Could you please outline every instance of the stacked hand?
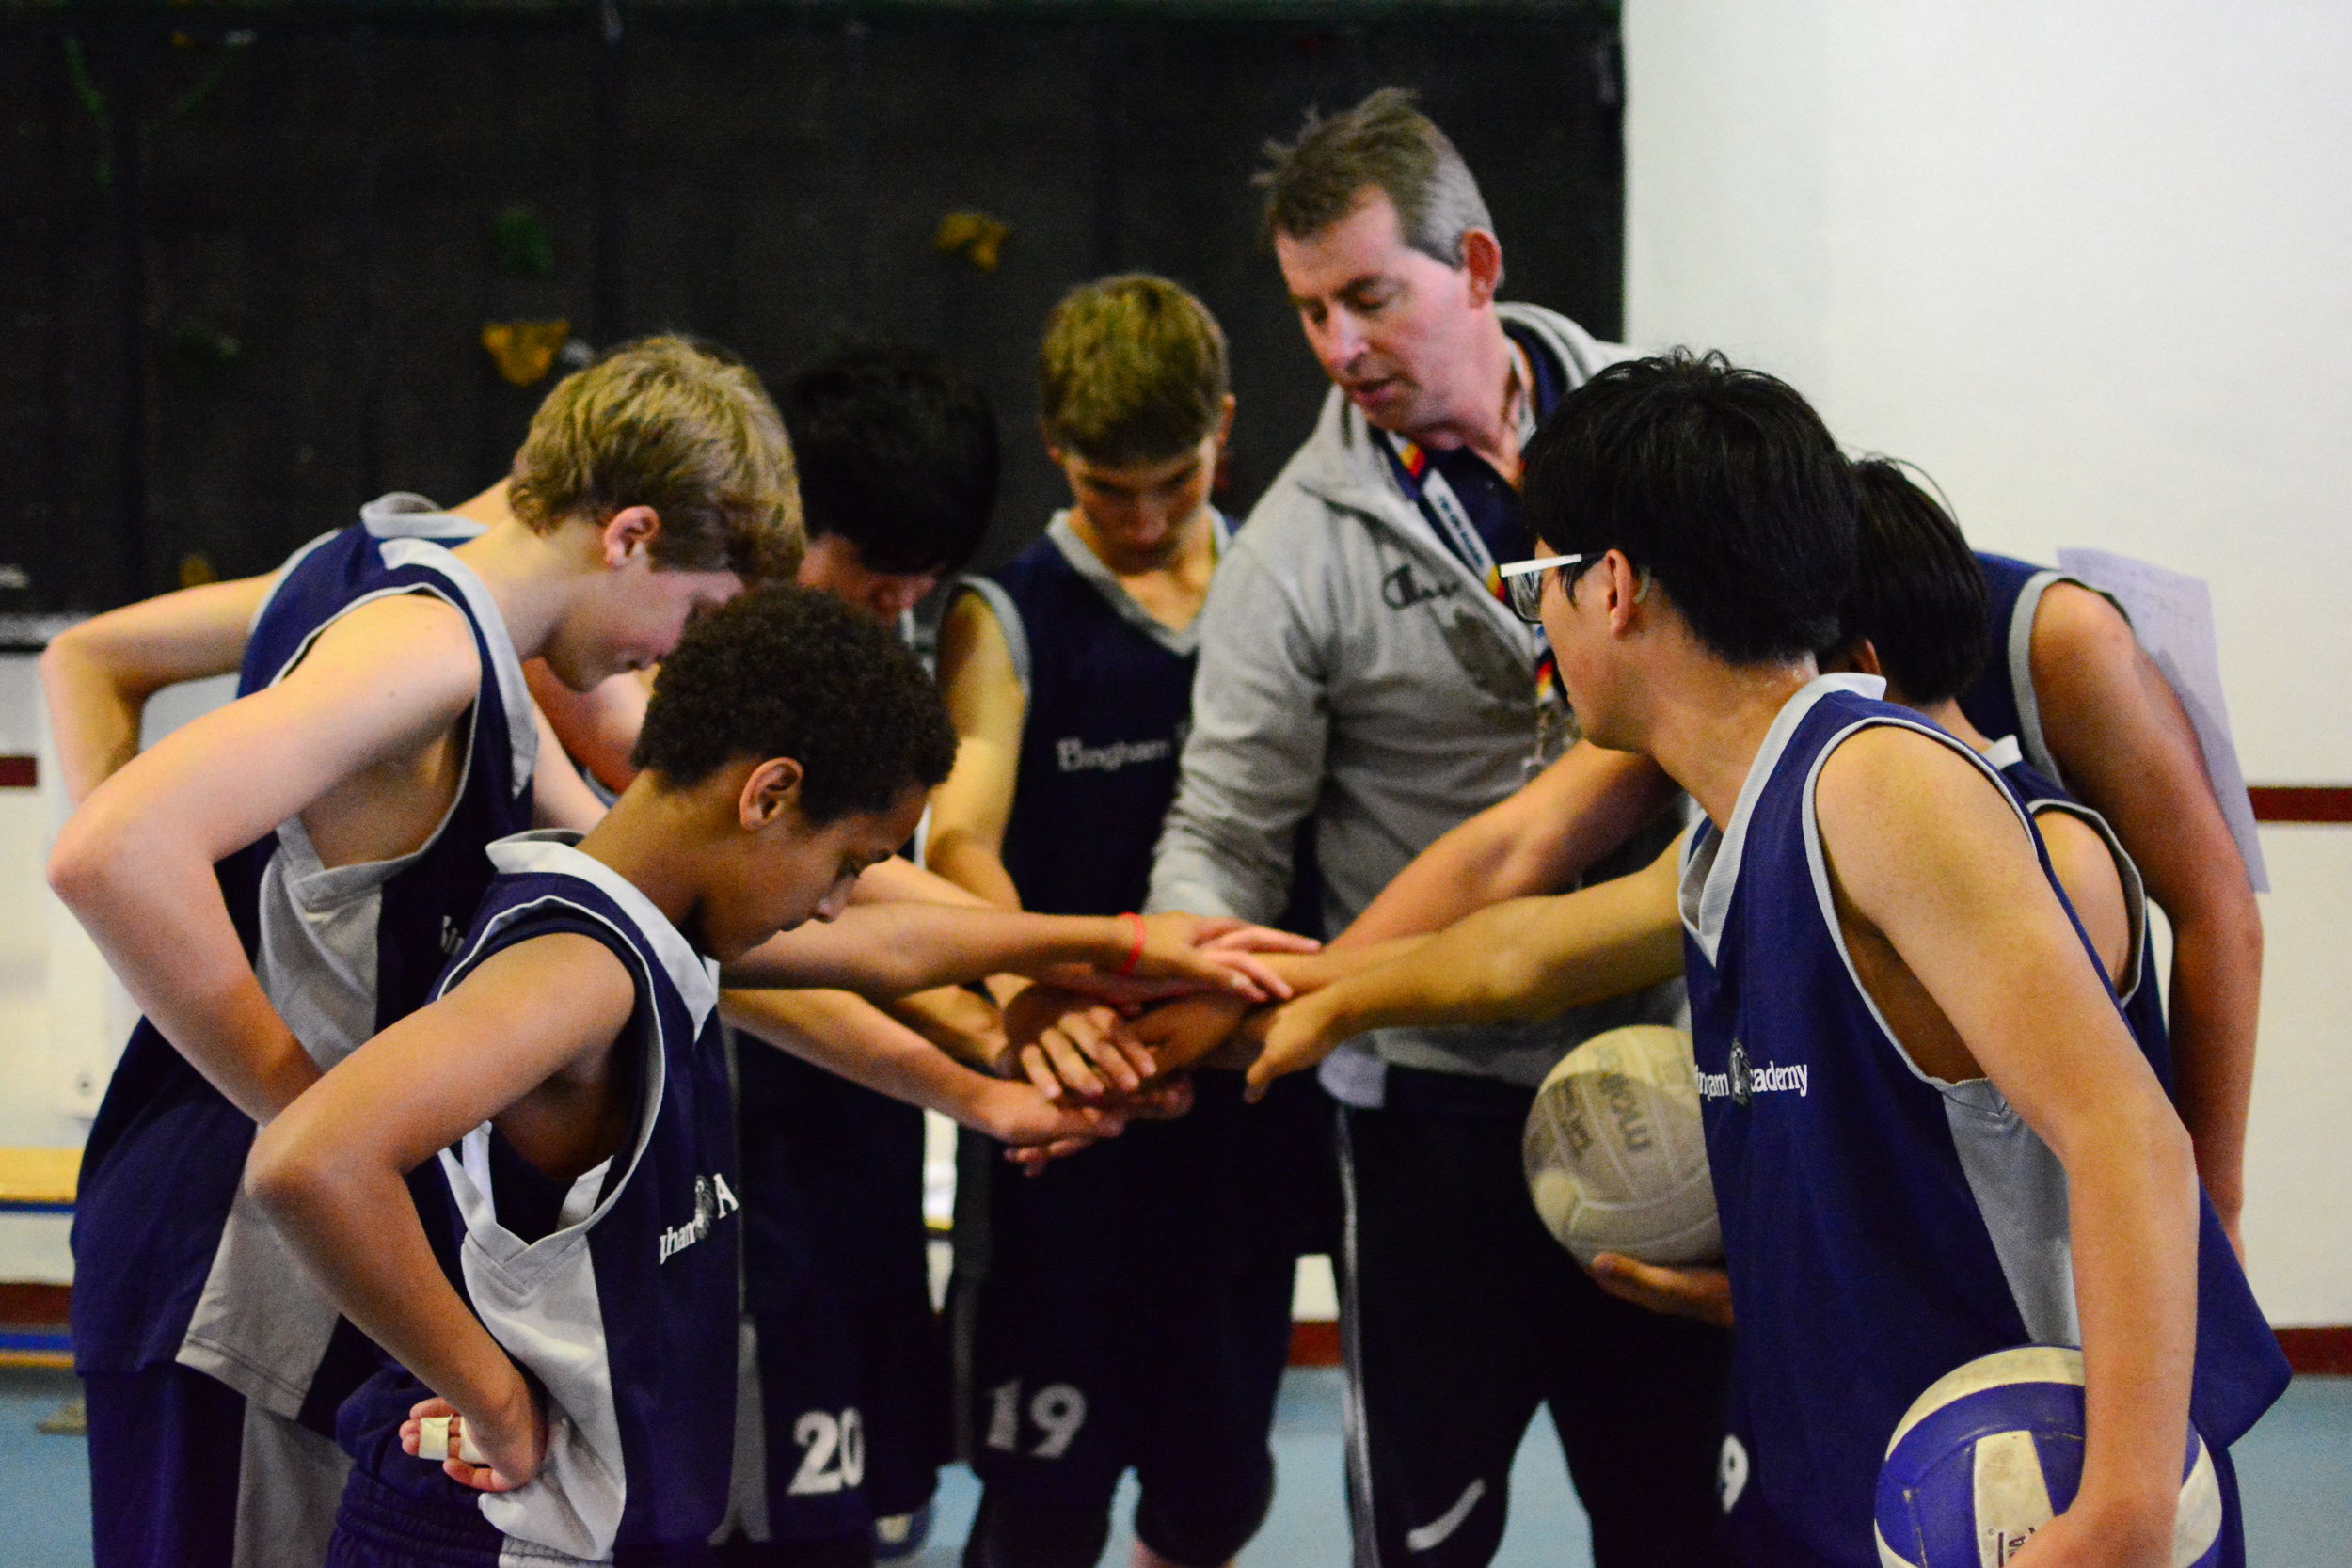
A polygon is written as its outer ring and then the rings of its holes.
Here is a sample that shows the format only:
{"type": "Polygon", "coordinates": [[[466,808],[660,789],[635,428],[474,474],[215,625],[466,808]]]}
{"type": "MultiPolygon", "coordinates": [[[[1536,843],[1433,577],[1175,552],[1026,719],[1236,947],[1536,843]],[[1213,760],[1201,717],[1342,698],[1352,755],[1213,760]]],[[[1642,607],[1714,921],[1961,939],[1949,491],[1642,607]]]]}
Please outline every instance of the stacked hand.
{"type": "MultiPolygon", "coordinates": [[[[1152,1055],[1116,1010],[1080,993],[1041,984],[1028,987],[1008,1001],[1005,1015],[1009,1048],[997,1069],[1006,1076],[1021,1075],[1020,1088],[1036,1096],[1060,1116],[1092,1117],[1101,1129],[1086,1142],[1115,1132],[1133,1119],[1169,1119],[1189,1111],[1193,1095],[1188,1082],[1157,1074],[1152,1055]]],[[[1084,1147],[1084,1143],[1009,1148],[1007,1156],[1034,1174],[1051,1160],[1084,1147]]],[[[1231,1005],[1236,1012],[1245,1005],[1237,1000],[1231,1005]]]]}
{"type": "Polygon", "coordinates": [[[1324,1060],[1346,1037],[1337,1030],[1327,1001],[1328,991],[1317,990],[1271,1010],[1259,1033],[1263,1043],[1255,1060],[1248,1066],[1247,1096],[1253,1101],[1262,1098],[1274,1079],[1312,1067],[1324,1060]]]}

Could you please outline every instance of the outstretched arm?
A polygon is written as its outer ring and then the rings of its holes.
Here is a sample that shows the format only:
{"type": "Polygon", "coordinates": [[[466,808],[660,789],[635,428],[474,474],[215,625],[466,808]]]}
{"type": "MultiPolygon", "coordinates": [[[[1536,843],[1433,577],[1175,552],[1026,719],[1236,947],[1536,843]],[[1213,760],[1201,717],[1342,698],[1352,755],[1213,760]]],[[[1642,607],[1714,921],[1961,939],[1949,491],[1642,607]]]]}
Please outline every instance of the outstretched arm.
{"type": "Polygon", "coordinates": [[[242,660],[251,622],[276,578],[265,576],[183,590],[102,614],[69,628],[51,641],[39,662],[56,757],[69,801],[75,806],[138,752],[142,710],[151,696],[171,685],[236,672],[242,660]]]}
{"type": "Polygon", "coordinates": [[[1031,1084],[1008,1081],[957,1063],[918,1035],[856,995],[838,990],[731,990],[722,993],[723,1011],[729,1023],[769,1044],[869,1089],[941,1114],[1009,1145],[1066,1152],[1120,1130],[1119,1119],[1096,1110],[1057,1105],[1031,1084]]]}
{"type": "Polygon", "coordinates": [[[810,987],[853,990],[871,999],[885,1000],[942,985],[965,983],[1006,972],[1042,976],[1073,966],[1145,978],[1181,981],[1256,998],[1259,988],[1232,964],[1232,956],[1199,948],[1218,927],[1184,913],[1129,917],[1057,916],[914,902],[855,903],[836,919],[778,934],[727,968],[729,985],[810,987]]]}
{"type": "MultiPolygon", "coordinates": [[[[608,1051],[632,1013],[635,988],[618,958],[591,937],[561,932],[525,941],[486,959],[441,999],[403,1020],[347,1057],[259,1134],[247,1164],[246,1187],[345,1316],[462,1414],[491,1466],[480,1473],[454,1460],[450,1473],[485,1490],[503,1491],[532,1479],[542,1461],[546,1430],[524,1375],[450,1284],[433,1252],[404,1179],[408,1172],[567,1068],[608,1051]]],[[[599,1153],[586,1148],[576,1161],[586,1169],[599,1153]]]]}
{"type": "Polygon", "coordinates": [[[1275,1078],[1316,1064],[1344,1039],[1376,1028],[1538,1019],[1672,978],[1681,971],[1681,941],[1676,896],[1677,843],[1640,872],[1568,895],[1511,900],[1467,916],[1398,959],[1327,986],[1277,1009],[1267,1026],[1264,1052],[1248,1072],[1254,1092],[1275,1078]]]}
{"type": "Polygon", "coordinates": [[[463,617],[437,598],[404,594],[362,607],[323,634],[302,664],[275,685],[202,717],[128,763],[96,790],[63,828],[48,863],[51,885],[84,925],[142,1010],[211,1083],[255,1120],[265,1122],[318,1076],[314,1065],[262,992],[223,901],[213,866],[382,762],[417,755],[447,732],[475,697],[479,658],[463,617]]]}
{"type": "Polygon", "coordinates": [[[2055,1153],[2066,1170],[2074,1276],[2087,1378],[2087,1441],[2081,1486],[2074,1504],[2015,1560],[2045,1563],[2090,1560],[2090,1545],[2115,1554],[2097,1560],[2161,1562],[2169,1544],[2187,1412],[2196,1307],[2197,1183],[2189,1143],[2062,910],[2009,801],[1965,759],[1909,731],[1873,728],[1843,743],[1821,768],[1816,798],[1819,826],[1849,943],[1880,1007],[1903,1026],[1902,1042],[1923,1070],[1953,1082],[1983,1072],[2055,1153]]]}
{"type": "Polygon", "coordinates": [[[1439,930],[1473,911],[1507,899],[1558,893],[1573,885],[1592,863],[1613,849],[1666,803],[1675,787],[1654,762],[1629,753],[1606,751],[1581,740],[1509,798],[1451,829],[1408,863],[1334,942],[1336,947],[1439,930]]]}
{"type": "Polygon", "coordinates": [[[2168,1007],[2179,1111],[2194,1141],[2199,1173],[2233,1243],[2239,1243],[2245,1135],[2255,1053],[2263,951],[2260,912],[2237,848],[2214,796],[2197,739],[2177,697],[2114,607],[2096,594],[2060,582],[2046,592],[2036,612],[2031,643],[2032,677],[2047,739],[2068,784],[2110,822],[2172,928],[2173,953],[2168,1007]]]}

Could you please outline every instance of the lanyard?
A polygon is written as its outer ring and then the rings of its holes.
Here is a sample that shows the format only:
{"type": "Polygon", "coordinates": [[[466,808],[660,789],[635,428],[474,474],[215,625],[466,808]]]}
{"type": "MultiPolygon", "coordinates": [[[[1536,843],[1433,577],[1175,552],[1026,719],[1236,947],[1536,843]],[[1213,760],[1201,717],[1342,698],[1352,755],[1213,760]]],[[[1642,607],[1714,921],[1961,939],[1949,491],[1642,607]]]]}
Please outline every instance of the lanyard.
{"type": "MultiPolygon", "coordinates": [[[[1450,482],[1417,443],[1374,426],[1372,432],[1387,455],[1404,492],[1427,517],[1455,555],[1486,585],[1491,596],[1507,603],[1507,594],[1492,554],[1450,482]]],[[[1517,375],[1523,388],[1518,411],[1518,436],[1522,450],[1534,434],[1539,422],[1536,375],[1530,354],[1514,343],[1518,363],[1517,375]]]]}
{"type": "Polygon", "coordinates": [[[1416,443],[1384,431],[1374,432],[1389,457],[1403,490],[1431,522],[1457,558],[1485,583],[1490,594],[1502,601],[1507,597],[1498,564],[1450,482],[1416,443]]]}
{"type": "MultiPolygon", "coordinates": [[[[1430,520],[1459,560],[1485,582],[1490,595],[1507,604],[1507,593],[1490,549],[1470,519],[1453,485],[1415,442],[1375,428],[1373,434],[1389,458],[1402,490],[1430,520]]],[[[1554,683],[1556,664],[1546,635],[1539,626],[1534,630],[1534,673],[1539,713],[1554,683]]],[[[1532,436],[1533,415],[1522,407],[1521,442],[1532,436]]]]}

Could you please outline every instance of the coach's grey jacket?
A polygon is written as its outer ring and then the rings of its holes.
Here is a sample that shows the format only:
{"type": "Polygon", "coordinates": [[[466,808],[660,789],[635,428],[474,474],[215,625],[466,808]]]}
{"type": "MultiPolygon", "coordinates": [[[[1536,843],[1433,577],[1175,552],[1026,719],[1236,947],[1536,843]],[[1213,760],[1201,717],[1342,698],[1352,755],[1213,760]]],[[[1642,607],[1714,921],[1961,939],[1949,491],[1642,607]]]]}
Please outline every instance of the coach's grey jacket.
{"type": "MultiPolygon", "coordinates": [[[[1538,634],[1513,615],[1447,547],[1399,487],[1359,409],[1334,388],[1312,435],[1277,478],[1218,563],[1200,619],[1200,655],[1178,794],[1155,854],[1150,907],[1270,920],[1287,901],[1295,824],[1312,814],[1327,930],[1343,929],[1420,850],[1461,821],[1508,796],[1574,738],[1573,721],[1554,690],[1538,691],[1533,677],[1538,634]]],[[[1544,1025],[1379,1031],[1333,1055],[1323,1076],[1335,1094],[1359,1106],[1380,1103],[1384,1063],[1491,1075],[1533,1085],[1574,1042],[1619,1023],[1672,1021],[1679,985],[1578,1011],[1544,1025]]],[[[1524,305],[1502,305],[1504,320],[1532,329],[1550,346],[1571,387],[1629,351],[1600,342],[1561,315],[1524,305]]],[[[1674,834],[1679,814],[1670,814],[1591,870],[1596,880],[1646,864],[1674,834]]]]}

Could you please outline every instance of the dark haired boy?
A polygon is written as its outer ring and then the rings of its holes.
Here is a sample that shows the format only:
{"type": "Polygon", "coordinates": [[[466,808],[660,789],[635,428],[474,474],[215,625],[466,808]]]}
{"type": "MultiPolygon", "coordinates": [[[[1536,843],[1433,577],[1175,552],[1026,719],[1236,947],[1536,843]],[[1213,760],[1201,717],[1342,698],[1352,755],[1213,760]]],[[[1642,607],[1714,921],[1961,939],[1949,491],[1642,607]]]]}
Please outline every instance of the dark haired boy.
{"type": "Polygon", "coordinates": [[[542,741],[520,663],[543,656],[562,681],[582,689],[665,656],[691,613],[794,569],[802,543],[788,444],[767,396],[750,372],[673,338],[628,344],[556,385],[539,408],[508,479],[451,514],[405,493],[383,497],[269,577],[208,587],[97,617],[53,643],[42,669],[68,789],[88,794],[55,846],[49,877],[147,1014],[129,1042],[90,1133],[76,1218],[75,1346],[90,1408],[94,1547],[100,1564],[316,1564],[343,1464],[326,1433],[361,1345],[288,1264],[270,1227],[236,1192],[252,1132],[352,1048],[421,1002],[490,875],[485,846],[533,822],[582,822],[596,807],[565,768],[535,768],[542,741]],[[243,659],[238,699],[138,754],[139,687],[243,659]]]}
{"type": "Polygon", "coordinates": [[[844,910],[856,876],[901,843],[953,755],[953,736],[926,673],[888,633],[826,594],[781,588],[739,600],[699,622],[664,667],[639,744],[640,777],[585,838],[526,834],[493,847],[501,870],[429,1003],[353,1053],[276,1118],[256,1143],[246,1183],[335,1303],[396,1359],[342,1406],[338,1436],[355,1462],[328,1560],[342,1564],[666,1560],[705,1550],[726,1515],[737,1435],[739,1178],[726,1068],[714,1025],[720,964],[747,983],[841,985],[882,995],[1010,969],[1079,962],[1219,982],[1224,971],[1192,951],[1194,922],[1062,919],[901,905],[844,910]],[[457,1452],[437,1470],[417,1459],[426,1420],[457,1416],[457,1452]],[[778,937],[813,915],[835,925],[778,937]]]}
{"type": "Polygon", "coordinates": [[[2199,1171],[2234,1243],[2238,1236],[2246,1131],[2260,1010],[2263,938],[2260,910],[2183,704],[2109,596],[2076,578],[2005,556],[1977,552],[1988,589],[1987,620],[1993,653],[1960,704],[1984,734],[2015,736],[2035,769],[2102,814],[2145,875],[2150,898],[2164,910],[2173,940],[2169,985],[2169,1090],[2193,1140],[2199,1171]]]}
{"type": "MultiPolygon", "coordinates": [[[[945,1338],[932,1307],[924,1193],[924,1106],[1005,1137],[1019,1124],[992,1104],[1025,1110],[1033,1130],[1085,1128],[1085,1115],[1045,1103],[1030,1085],[998,1081],[942,1055],[937,1039],[977,1066],[1002,1037],[1001,1019],[976,993],[950,990],[881,1007],[844,991],[730,990],[721,1004],[731,1024],[784,1050],[745,1049],[738,1057],[746,1210],[745,1275],[765,1423],[764,1485],[753,1489],[729,1560],[748,1568],[791,1563],[850,1563],[919,1549],[939,1465],[949,1458],[949,1377],[945,1338]]],[[[811,545],[798,578],[908,635],[912,607],[977,551],[992,515],[1000,463],[996,424],[983,393],[933,351],[890,342],[858,341],[830,347],[785,379],[778,401],[796,445],[811,545]]],[[[898,858],[869,873],[863,896],[962,896],[898,858]]]]}
{"type": "MultiPolygon", "coordinates": [[[[1530,451],[1531,520],[1560,558],[1542,572],[1542,610],[1573,702],[1589,736],[1654,757],[1708,813],[1678,855],[1677,899],[1709,1155],[1740,1329],[1722,1502],[1741,1552],[1756,1562],[1874,1564],[1873,1489],[1887,1433],[1917,1393],[1962,1361],[2025,1342],[2082,1345],[2090,1421],[2080,1493],[2014,1562],[2170,1561],[2188,1419],[2216,1449],[2237,1438],[2284,1386],[2285,1367],[2197,1187],[2186,1138],[2126,1027],[2020,806],[1993,768],[1944,732],[1877,699],[1874,676],[1815,676],[1812,649],[1830,643],[1857,564],[1855,479],[1809,406],[1772,377],[1682,356],[1613,368],[1567,399],[1530,451]]],[[[1574,984],[1488,955],[1524,910],[1509,907],[1467,921],[1408,958],[1471,1017],[1574,984]]],[[[1578,895],[1592,937],[1565,968],[1657,960],[1657,872],[1578,895]]],[[[1327,1031],[1344,982],[1272,1026],[1269,1054],[1327,1031]]]]}

